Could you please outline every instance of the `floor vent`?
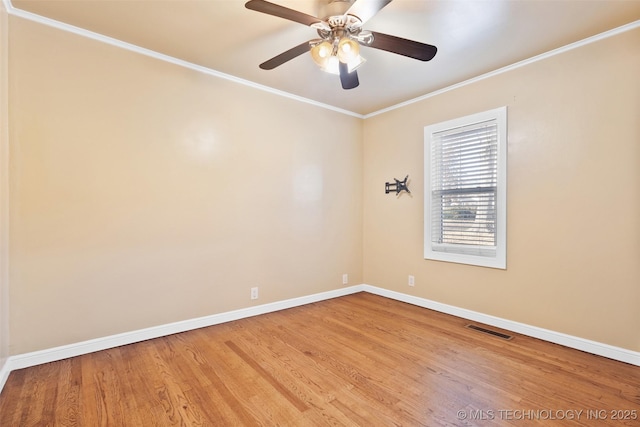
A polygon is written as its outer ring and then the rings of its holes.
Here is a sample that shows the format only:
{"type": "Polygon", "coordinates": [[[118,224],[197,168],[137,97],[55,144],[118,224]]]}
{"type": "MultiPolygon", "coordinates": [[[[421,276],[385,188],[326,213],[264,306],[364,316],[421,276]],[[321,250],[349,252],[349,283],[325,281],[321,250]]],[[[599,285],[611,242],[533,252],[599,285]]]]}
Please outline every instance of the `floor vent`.
{"type": "Polygon", "coordinates": [[[465,326],[466,328],[474,330],[487,334],[506,340],[510,340],[513,339],[513,336],[499,332],[487,329],[476,325],[470,324],[469,324],[465,326]]]}

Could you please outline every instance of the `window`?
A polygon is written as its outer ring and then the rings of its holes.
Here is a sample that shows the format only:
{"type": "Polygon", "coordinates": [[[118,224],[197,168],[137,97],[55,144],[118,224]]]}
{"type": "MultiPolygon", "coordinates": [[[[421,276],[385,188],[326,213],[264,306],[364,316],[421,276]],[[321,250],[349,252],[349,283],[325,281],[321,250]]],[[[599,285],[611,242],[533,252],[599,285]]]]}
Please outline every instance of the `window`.
{"type": "Polygon", "coordinates": [[[506,269],[506,106],[481,113],[425,127],[425,259],[429,259],[506,269]]]}

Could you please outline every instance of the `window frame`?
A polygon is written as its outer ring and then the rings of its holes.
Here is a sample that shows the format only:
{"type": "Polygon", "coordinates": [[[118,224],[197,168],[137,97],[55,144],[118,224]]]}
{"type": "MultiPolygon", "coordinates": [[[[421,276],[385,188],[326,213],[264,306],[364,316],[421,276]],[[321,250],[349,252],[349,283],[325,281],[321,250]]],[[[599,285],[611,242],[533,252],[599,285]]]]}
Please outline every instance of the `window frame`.
{"type": "Polygon", "coordinates": [[[507,186],[507,106],[502,107],[434,124],[424,127],[424,193],[425,197],[424,216],[424,258],[426,259],[502,269],[506,269],[506,262],[507,186]],[[432,239],[432,186],[431,179],[433,134],[452,130],[494,120],[497,126],[497,167],[495,255],[476,255],[462,252],[466,245],[456,244],[437,244],[441,247],[446,248],[446,252],[433,250],[432,239]],[[462,249],[456,253],[456,248],[462,249]]]}

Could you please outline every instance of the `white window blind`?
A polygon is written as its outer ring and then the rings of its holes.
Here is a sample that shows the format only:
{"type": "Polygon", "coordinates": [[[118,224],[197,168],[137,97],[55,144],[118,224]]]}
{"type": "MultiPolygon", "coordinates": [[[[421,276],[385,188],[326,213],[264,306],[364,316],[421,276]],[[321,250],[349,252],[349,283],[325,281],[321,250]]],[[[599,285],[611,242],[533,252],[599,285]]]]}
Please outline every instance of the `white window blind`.
{"type": "Polygon", "coordinates": [[[435,251],[451,251],[495,257],[496,235],[497,148],[497,126],[494,120],[432,134],[432,200],[431,209],[432,227],[431,240],[435,251]],[[443,244],[456,244],[455,248],[443,244]]]}
{"type": "Polygon", "coordinates": [[[501,124],[496,114],[483,114],[429,127],[425,135],[428,143],[425,147],[428,172],[426,190],[425,219],[425,257],[435,259],[504,268],[504,261],[477,261],[478,258],[497,259],[499,250],[504,258],[504,216],[504,199],[504,181],[499,178],[505,172],[501,170],[500,141],[505,138],[500,136],[501,124]]]}

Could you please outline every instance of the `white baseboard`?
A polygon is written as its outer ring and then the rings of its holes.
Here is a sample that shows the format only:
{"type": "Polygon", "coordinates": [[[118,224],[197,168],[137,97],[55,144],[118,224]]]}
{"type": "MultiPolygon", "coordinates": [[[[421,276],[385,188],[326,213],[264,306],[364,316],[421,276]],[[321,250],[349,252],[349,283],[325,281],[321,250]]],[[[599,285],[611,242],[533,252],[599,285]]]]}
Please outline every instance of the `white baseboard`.
{"type": "Polygon", "coordinates": [[[1,361],[0,368],[0,392],[1,392],[6,382],[11,371],[9,366],[8,359],[5,359],[1,361]]]}
{"type": "Polygon", "coordinates": [[[419,306],[492,326],[561,345],[634,365],[640,366],[640,352],[634,351],[565,334],[481,313],[449,305],[426,299],[368,285],[363,285],[363,291],[419,306]]]}
{"type": "Polygon", "coordinates": [[[430,300],[369,285],[363,284],[281,301],[158,326],[94,339],[72,344],[18,355],[10,356],[0,368],[0,393],[11,371],[50,362],[151,339],[259,315],[343,296],[363,291],[489,325],[605,357],[634,365],[640,366],[640,352],[633,351],[565,334],[496,317],[430,300]]]}
{"type": "Polygon", "coordinates": [[[232,321],[295,307],[363,291],[362,285],[348,287],[276,302],[246,308],[167,324],[89,340],[62,346],[11,356],[0,370],[0,391],[1,391],[11,371],[38,365],[116,347],[182,332],[232,321]]]}

